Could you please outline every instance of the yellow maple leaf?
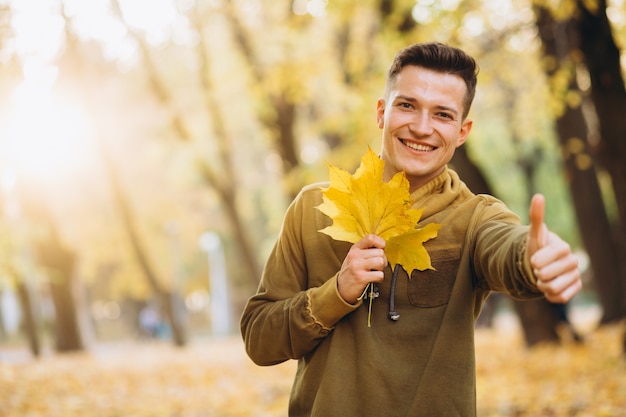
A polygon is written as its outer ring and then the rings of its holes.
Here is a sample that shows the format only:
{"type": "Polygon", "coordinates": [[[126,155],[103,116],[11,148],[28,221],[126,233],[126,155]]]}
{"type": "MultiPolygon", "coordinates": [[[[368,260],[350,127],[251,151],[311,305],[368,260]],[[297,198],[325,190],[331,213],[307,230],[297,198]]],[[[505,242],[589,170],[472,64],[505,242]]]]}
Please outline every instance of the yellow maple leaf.
{"type": "Polygon", "coordinates": [[[426,241],[436,237],[439,229],[442,225],[433,223],[425,226],[426,227],[416,229],[390,239],[385,250],[386,255],[393,269],[397,263],[403,266],[411,266],[411,268],[404,267],[409,274],[415,269],[419,270],[434,269],[431,264],[430,257],[423,244],[426,241]],[[411,250],[406,250],[406,248],[411,248],[411,250]]]}
{"type": "Polygon", "coordinates": [[[352,243],[356,243],[368,234],[374,234],[383,238],[387,243],[386,254],[392,269],[399,264],[410,274],[414,269],[422,270],[432,269],[429,256],[423,245],[424,242],[435,237],[441,225],[430,224],[422,228],[416,228],[424,209],[411,209],[412,202],[409,189],[409,183],[404,172],[397,173],[389,182],[383,181],[384,162],[369,148],[361,160],[361,164],[353,175],[329,164],[330,176],[330,186],[323,189],[323,203],[316,207],[333,220],[332,225],[320,230],[334,239],[352,243]]]}

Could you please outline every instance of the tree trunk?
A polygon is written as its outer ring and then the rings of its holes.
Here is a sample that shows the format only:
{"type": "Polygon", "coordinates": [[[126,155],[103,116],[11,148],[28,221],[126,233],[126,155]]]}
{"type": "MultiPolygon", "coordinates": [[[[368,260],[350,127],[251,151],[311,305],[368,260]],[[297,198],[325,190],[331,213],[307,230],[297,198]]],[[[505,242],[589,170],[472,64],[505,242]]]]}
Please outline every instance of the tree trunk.
{"type": "MultiPolygon", "coordinates": [[[[599,149],[601,157],[611,177],[619,215],[618,238],[618,249],[621,262],[621,286],[613,288],[616,294],[621,294],[617,301],[615,308],[621,311],[620,317],[626,317],[626,166],[624,162],[626,155],[626,91],[621,71],[620,52],[612,36],[611,27],[606,14],[606,0],[600,0],[594,3],[597,7],[595,13],[581,0],[577,0],[579,15],[579,31],[581,42],[581,48],[590,77],[592,89],[592,98],[599,124],[600,144],[599,149]]],[[[626,327],[623,336],[623,351],[626,355],[626,327]]]]}
{"type": "MultiPolygon", "coordinates": [[[[285,177],[296,176],[300,166],[300,160],[298,154],[297,140],[295,132],[296,114],[296,100],[286,86],[285,88],[277,91],[268,91],[265,98],[266,102],[264,106],[259,106],[258,118],[269,133],[275,149],[281,157],[283,172],[285,177]]],[[[265,65],[260,57],[262,53],[254,50],[253,34],[246,30],[240,18],[240,14],[233,1],[229,0],[224,3],[224,13],[230,25],[235,43],[250,69],[254,81],[259,85],[263,85],[266,76],[265,65]]],[[[299,191],[302,185],[301,181],[284,181],[286,194],[293,199],[299,191]]]]}
{"type": "Polygon", "coordinates": [[[615,312],[610,319],[626,318],[626,163],[626,113],[626,92],[620,59],[620,52],[612,36],[611,27],[606,14],[606,0],[600,0],[594,3],[597,6],[594,11],[586,7],[586,2],[578,0],[578,33],[580,40],[580,46],[591,81],[591,96],[596,112],[600,140],[599,151],[601,159],[611,177],[619,215],[618,236],[618,258],[621,262],[620,279],[615,281],[608,290],[612,290],[616,296],[612,298],[614,304],[610,307],[615,312]]]}
{"type": "Polygon", "coordinates": [[[113,193],[121,215],[123,224],[140,267],[144,274],[150,287],[157,296],[159,300],[164,313],[171,327],[173,339],[175,346],[182,347],[187,344],[187,334],[185,322],[179,311],[176,307],[173,301],[177,295],[174,290],[168,290],[163,287],[150,261],[147,253],[142,244],[136,229],[136,224],[128,200],[125,195],[119,182],[115,168],[107,153],[106,149],[102,148],[102,152],[112,188],[113,193]]]}
{"type": "Polygon", "coordinates": [[[603,200],[587,137],[588,129],[582,107],[582,99],[583,93],[578,86],[576,79],[576,63],[572,57],[575,47],[573,20],[555,21],[548,10],[536,6],[537,25],[543,45],[544,63],[552,63],[543,67],[549,80],[558,72],[566,71],[569,75],[569,83],[565,91],[552,91],[553,97],[560,98],[563,103],[563,110],[556,118],[556,128],[559,141],[564,157],[564,165],[567,177],[567,181],[573,201],[579,229],[583,243],[589,256],[596,291],[603,309],[603,322],[609,322],[621,317],[621,293],[615,289],[620,287],[620,266],[617,247],[612,238],[611,226],[603,200]],[[566,97],[574,96],[581,97],[577,105],[567,105],[566,97]]]}
{"type": "Polygon", "coordinates": [[[478,166],[470,159],[465,146],[460,146],[456,151],[450,164],[453,169],[458,173],[462,179],[475,194],[488,194],[493,195],[493,192],[487,180],[478,166]]]}
{"type": "Polygon", "coordinates": [[[26,218],[37,226],[40,233],[34,237],[32,246],[36,263],[45,270],[49,284],[55,312],[55,321],[54,330],[56,350],[60,352],[83,350],[84,346],[79,322],[73,289],[75,260],[76,256],[75,252],[64,245],[60,237],[54,220],[45,202],[41,200],[37,185],[25,181],[20,188],[20,203],[26,218]]]}
{"type": "Polygon", "coordinates": [[[552,305],[546,299],[539,299],[527,301],[515,301],[514,306],[519,318],[524,331],[525,340],[528,347],[531,347],[541,343],[557,343],[560,341],[557,329],[559,322],[558,318],[552,305]]]}
{"type": "Polygon", "coordinates": [[[74,279],[75,253],[62,244],[55,226],[52,222],[48,213],[44,213],[47,223],[47,236],[37,244],[37,258],[40,264],[46,268],[50,285],[51,296],[55,309],[55,340],[56,350],[60,352],[83,350],[84,345],[78,319],[77,308],[74,291],[74,279]]]}
{"type": "Polygon", "coordinates": [[[16,288],[22,311],[24,323],[24,329],[28,340],[31,353],[36,357],[39,357],[41,353],[41,344],[39,335],[37,329],[37,321],[34,313],[31,294],[27,285],[21,280],[16,277],[16,288]]]}
{"type": "MultiPolygon", "coordinates": [[[[123,224],[140,267],[144,273],[149,285],[160,301],[164,313],[171,327],[174,342],[176,346],[186,346],[186,332],[184,319],[180,312],[176,310],[172,301],[178,295],[173,291],[163,288],[151,263],[136,229],[136,225],[130,205],[119,181],[117,173],[106,148],[102,144],[101,148],[104,165],[108,175],[115,201],[119,209],[123,224]]],[[[154,64],[149,58],[147,45],[130,26],[127,26],[129,33],[134,36],[145,58],[145,64],[148,70],[150,84],[157,97],[163,102],[168,103],[170,99],[167,90],[157,75],[154,64]]],[[[69,29],[71,25],[64,9],[63,14],[66,21],[66,45],[63,56],[59,60],[59,66],[67,65],[70,69],[77,67],[74,61],[79,62],[79,51],[77,45],[78,41],[69,29]]],[[[177,113],[173,113],[170,123],[182,140],[189,140],[189,134],[184,124],[177,113]]],[[[92,114],[98,114],[96,103],[88,99],[89,93],[82,93],[85,104],[91,106],[92,114]]],[[[117,1],[112,1],[113,9],[123,22],[121,10],[117,1]]],[[[87,83],[84,71],[84,68],[73,71],[83,77],[83,83],[87,83]]]]}
{"type": "Polygon", "coordinates": [[[53,277],[50,281],[50,287],[52,299],[55,307],[55,324],[54,326],[56,350],[60,352],[83,350],[84,346],[79,325],[76,302],[74,295],[74,278],[71,276],[74,263],[74,258],[73,253],[67,252],[61,261],[64,265],[64,278],[58,280],[53,277]]]}

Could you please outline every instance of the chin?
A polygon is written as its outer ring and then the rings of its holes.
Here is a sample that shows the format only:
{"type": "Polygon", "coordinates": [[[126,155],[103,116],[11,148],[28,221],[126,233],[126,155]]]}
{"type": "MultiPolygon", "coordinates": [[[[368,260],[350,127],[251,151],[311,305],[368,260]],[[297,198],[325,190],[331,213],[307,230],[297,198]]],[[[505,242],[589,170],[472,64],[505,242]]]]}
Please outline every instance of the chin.
{"type": "Polygon", "coordinates": [[[403,166],[401,170],[401,171],[405,172],[406,176],[417,177],[430,176],[432,173],[432,171],[422,166],[418,166],[415,164],[408,164],[404,166],[403,166]]]}

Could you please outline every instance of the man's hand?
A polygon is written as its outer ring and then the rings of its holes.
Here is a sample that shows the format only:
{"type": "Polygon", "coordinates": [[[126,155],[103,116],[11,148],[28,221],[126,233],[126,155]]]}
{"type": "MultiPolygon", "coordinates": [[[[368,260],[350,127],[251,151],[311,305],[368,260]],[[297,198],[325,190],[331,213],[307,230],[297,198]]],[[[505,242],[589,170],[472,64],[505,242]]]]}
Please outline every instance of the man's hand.
{"type": "Polygon", "coordinates": [[[570,300],[582,287],[578,265],[578,258],[572,253],[568,244],[555,234],[549,231],[544,222],[545,199],[543,195],[537,193],[531,201],[530,210],[530,226],[527,244],[527,254],[537,282],[537,287],[545,296],[548,301],[555,303],[564,303],[570,300]]]}
{"type": "Polygon", "coordinates": [[[355,304],[367,285],[371,282],[379,282],[383,280],[384,276],[382,271],[387,264],[387,259],[385,255],[384,250],[386,243],[384,239],[374,235],[368,235],[352,246],[343,263],[338,278],[338,289],[339,293],[345,301],[351,304],[355,304]]]}

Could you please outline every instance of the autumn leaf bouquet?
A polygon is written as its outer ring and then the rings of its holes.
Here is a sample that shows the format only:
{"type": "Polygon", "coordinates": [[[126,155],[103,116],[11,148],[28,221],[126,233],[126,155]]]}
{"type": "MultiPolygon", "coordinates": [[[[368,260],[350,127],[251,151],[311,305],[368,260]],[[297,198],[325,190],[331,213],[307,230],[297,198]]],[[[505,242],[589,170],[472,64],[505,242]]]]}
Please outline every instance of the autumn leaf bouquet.
{"type": "MultiPolygon", "coordinates": [[[[323,189],[323,203],[316,208],[333,220],[333,224],[319,231],[337,240],[356,243],[369,234],[374,234],[386,240],[385,253],[395,278],[400,267],[404,269],[410,277],[413,270],[434,269],[431,264],[429,255],[422,243],[437,236],[441,224],[429,224],[423,227],[417,226],[424,209],[411,209],[412,201],[409,189],[409,183],[404,172],[397,173],[387,182],[383,181],[384,162],[368,147],[368,152],[362,157],[360,166],[353,175],[329,164],[330,185],[323,189]]],[[[370,317],[374,290],[374,286],[371,282],[366,288],[362,296],[370,295],[370,317]]],[[[368,315],[368,327],[371,319],[368,315]]]]}

